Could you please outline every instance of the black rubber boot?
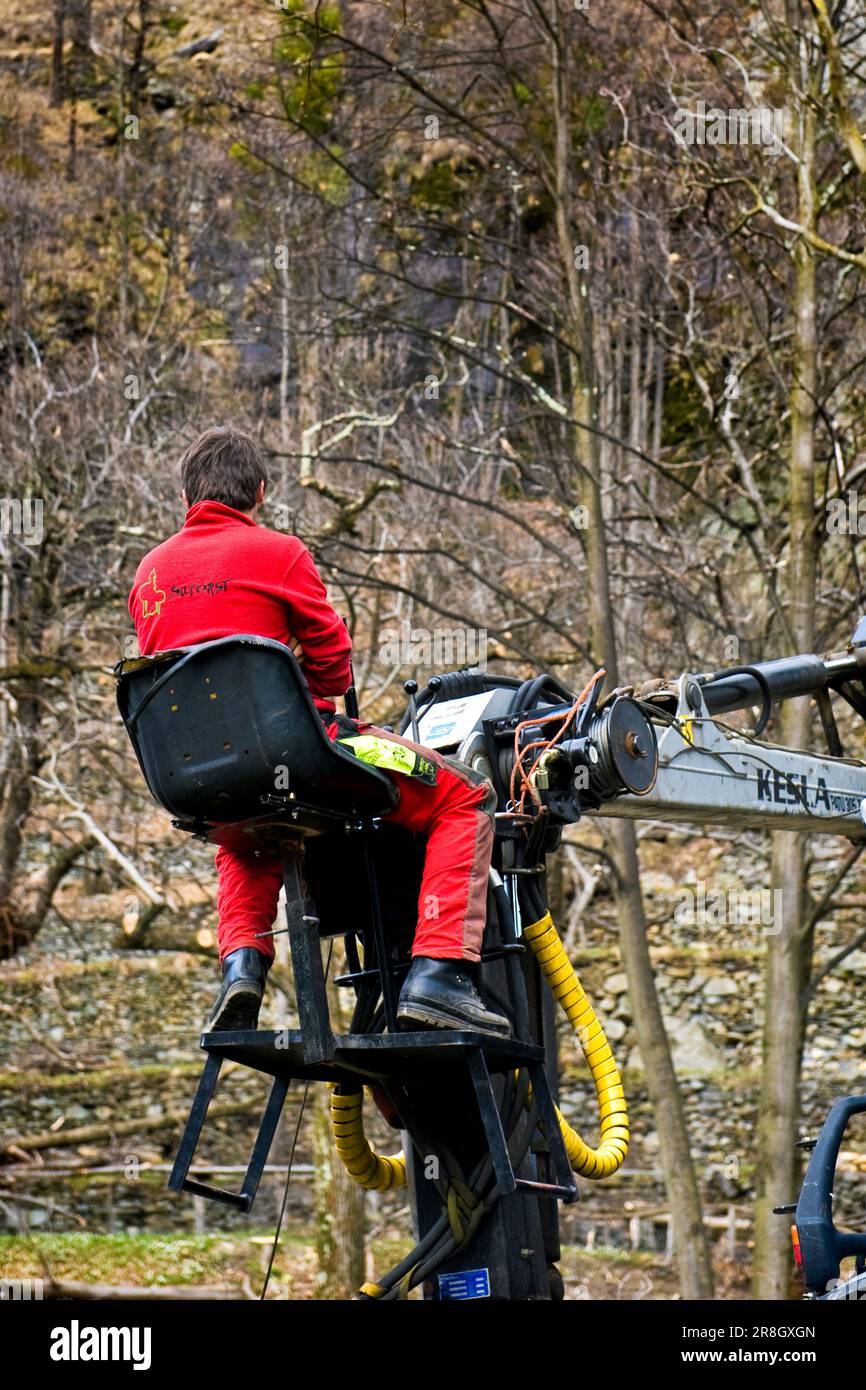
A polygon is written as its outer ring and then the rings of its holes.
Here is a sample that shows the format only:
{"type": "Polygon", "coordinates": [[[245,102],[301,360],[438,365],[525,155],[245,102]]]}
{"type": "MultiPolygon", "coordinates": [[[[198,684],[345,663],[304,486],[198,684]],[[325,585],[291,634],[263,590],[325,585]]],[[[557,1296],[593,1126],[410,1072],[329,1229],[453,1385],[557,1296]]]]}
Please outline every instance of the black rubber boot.
{"type": "Polygon", "coordinates": [[[254,947],[238,948],[225,957],[222,967],[223,981],[221,990],[205,1026],[205,1032],[220,1031],[232,1029],[253,1029],[257,1027],[259,1011],[263,996],[270,960],[254,947]]]}
{"type": "Polygon", "coordinates": [[[487,1008],[470,976],[468,963],[460,960],[419,957],[414,959],[399,996],[397,1015],[398,1021],[403,1027],[420,1025],[437,1028],[467,1029],[503,1037],[511,1036],[511,1025],[506,1017],[487,1008]]]}

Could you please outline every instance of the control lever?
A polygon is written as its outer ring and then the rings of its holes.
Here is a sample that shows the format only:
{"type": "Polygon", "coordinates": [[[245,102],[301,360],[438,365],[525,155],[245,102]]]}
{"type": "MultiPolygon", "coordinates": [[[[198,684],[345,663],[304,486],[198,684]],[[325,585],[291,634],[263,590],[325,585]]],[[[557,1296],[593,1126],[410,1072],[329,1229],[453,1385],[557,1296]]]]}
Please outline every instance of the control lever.
{"type": "Polygon", "coordinates": [[[404,683],[404,691],[407,695],[412,741],[418,744],[419,740],[419,734],[416,703],[415,698],[419,688],[417,681],[410,679],[404,683]]]}

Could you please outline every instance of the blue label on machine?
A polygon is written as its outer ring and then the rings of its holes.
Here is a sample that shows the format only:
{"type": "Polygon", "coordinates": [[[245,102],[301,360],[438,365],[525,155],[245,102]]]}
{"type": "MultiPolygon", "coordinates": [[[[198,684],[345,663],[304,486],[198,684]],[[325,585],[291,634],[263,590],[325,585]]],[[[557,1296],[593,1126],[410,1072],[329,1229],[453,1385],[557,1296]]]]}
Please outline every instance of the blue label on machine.
{"type": "Polygon", "coordinates": [[[460,1300],[490,1297],[489,1269],[484,1268],[475,1270],[442,1274],[438,1275],[439,1295],[441,1300],[460,1300]]]}

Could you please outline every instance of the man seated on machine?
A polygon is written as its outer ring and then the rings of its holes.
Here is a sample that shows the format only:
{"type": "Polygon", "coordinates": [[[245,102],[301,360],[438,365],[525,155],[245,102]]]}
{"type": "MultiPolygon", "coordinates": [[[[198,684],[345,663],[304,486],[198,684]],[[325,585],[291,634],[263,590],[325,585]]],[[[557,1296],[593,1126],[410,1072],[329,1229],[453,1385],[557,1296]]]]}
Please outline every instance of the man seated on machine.
{"type": "MultiPolygon", "coordinates": [[[[332,740],[345,733],[346,716],[336,716],[333,700],[349,689],[351,641],[343,621],[332,608],[310,552],[297,537],[271,531],[256,523],[268,483],[266,467],[254,439],[234,427],[205,430],[187,449],[180,462],[183,502],[188,509],[182,529],[147,553],[138,567],[128,603],[143,657],[241,633],[287,643],[301,664],[310,691],[332,740]]],[[[357,723],[357,731],[374,736],[368,756],[396,785],[400,801],[386,818],[427,839],[412,964],[399,996],[398,1019],[403,1027],[467,1028],[502,1036],[510,1034],[509,1020],[484,1005],[477,986],[493,835],[495,795],[488,780],[453,760],[368,724],[357,723]]],[[[280,863],[218,848],[218,938],[223,985],[206,1025],[208,1031],[255,1027],[274,950],[269,931],[276,917],[282,877],[280,863]]]]}

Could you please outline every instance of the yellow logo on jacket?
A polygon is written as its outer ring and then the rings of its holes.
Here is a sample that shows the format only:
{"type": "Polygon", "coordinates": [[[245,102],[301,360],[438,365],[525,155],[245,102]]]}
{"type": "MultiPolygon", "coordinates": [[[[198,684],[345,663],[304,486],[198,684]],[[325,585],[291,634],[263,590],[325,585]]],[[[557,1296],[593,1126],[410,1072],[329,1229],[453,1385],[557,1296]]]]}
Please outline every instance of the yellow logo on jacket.
{"type": "Polygon", "coordinates": [[[142,610],[142,618],[146,620],[158,616],[162,605],[166,598],[165,591],[157,587],[156,572],[153,568],[148,578],[139,588],[138,595],[142,610]]]}

